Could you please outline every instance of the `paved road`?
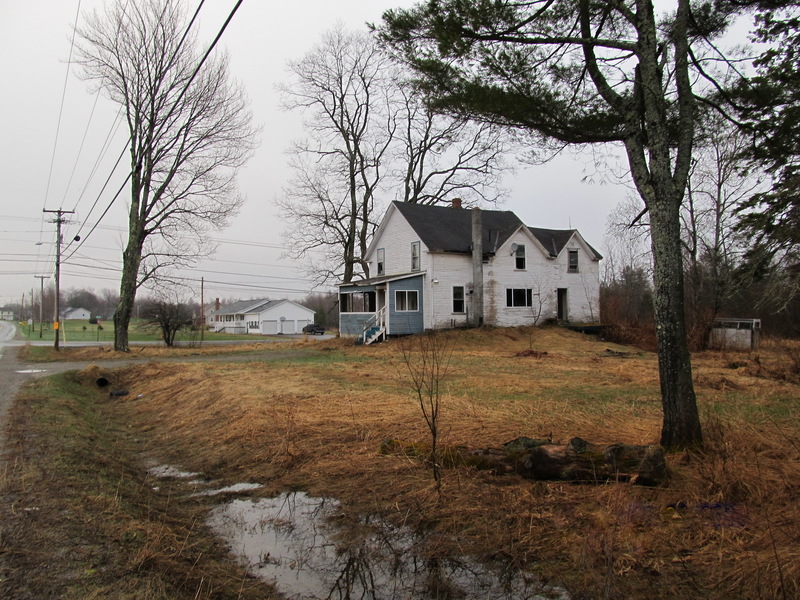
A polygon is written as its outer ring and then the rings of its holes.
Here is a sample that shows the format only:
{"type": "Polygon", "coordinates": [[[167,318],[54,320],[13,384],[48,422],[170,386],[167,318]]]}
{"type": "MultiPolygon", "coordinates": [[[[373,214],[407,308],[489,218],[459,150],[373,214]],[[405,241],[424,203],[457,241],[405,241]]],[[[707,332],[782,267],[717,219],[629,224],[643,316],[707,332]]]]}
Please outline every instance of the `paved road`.
{"type": "MultiPolygon", "coordinates": [[[[4,456],[5,452],[7,419],[8,410],[21,385],[30,377],[35,376],[36,372],[24,373],[19,372],[25,370],[36,371],[39,370],[25,365],[21,365],[17,359],[18,350],[14,341],[17,332],[15,324],[7,321],[0,321],[0,452],[4,456]]],[[[2,466],[2,460],[0,460],[0,466],[2,466]]]]}

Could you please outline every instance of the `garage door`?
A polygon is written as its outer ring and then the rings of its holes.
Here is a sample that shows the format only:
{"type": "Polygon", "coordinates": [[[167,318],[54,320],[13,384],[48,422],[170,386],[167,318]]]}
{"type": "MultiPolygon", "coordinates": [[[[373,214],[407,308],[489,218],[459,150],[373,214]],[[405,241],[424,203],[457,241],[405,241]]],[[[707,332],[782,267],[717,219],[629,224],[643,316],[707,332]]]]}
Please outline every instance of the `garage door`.
{"type": "Polygon", "coordinates": [[[268,335],[270,334],[273,335],[278,333],[278,320],[266,320],[261,322],[261,330],[263,334],[268,335]]]}

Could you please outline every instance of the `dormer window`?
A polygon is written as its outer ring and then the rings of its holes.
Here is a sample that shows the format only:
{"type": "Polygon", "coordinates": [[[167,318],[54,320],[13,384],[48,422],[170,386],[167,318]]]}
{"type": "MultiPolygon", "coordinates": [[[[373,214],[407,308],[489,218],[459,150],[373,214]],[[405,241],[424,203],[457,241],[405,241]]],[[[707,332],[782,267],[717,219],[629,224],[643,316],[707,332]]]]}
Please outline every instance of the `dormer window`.
{"type": "Polygon", "coordinates": [[[526,270],[526,265],[525,246],[521,244],[517,244],[515,251],[515,269],[520,270],[526,270]]]}
{"type": "Polygon", "coordinates": [[[385,275],[385,249],[381,248],[377,250],[377,275],[385,275]]]}
{"type": "Polygon", "coordinates": [[[420,271],[420,242],[416,241],[411,244],[411,271],[420,271]]]}
{"type": "Polygon", "coordinates": [[[568,250],[568,273],[579,273],[579,267],[578,250],[568,250]]]}

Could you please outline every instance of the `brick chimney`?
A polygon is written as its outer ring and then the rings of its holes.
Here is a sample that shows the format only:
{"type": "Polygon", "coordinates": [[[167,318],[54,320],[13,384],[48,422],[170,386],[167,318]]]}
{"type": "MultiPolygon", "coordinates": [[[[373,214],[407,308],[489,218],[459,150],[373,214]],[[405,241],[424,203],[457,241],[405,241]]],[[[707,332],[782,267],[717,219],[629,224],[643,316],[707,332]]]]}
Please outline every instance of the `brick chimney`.
{"type": "Polygon", "coordinates": [[[451,207],[455,209],[461,209],[462,207],[462,202],[461,198],[453,198],[451,201],[451,207]]]}

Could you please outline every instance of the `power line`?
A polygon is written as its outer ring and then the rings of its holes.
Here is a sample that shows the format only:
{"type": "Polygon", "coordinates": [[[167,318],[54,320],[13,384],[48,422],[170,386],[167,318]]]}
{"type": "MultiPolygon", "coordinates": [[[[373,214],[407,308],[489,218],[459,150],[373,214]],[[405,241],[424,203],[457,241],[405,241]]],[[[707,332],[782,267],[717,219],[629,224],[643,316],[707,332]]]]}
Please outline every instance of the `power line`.
{"type": "Polygon", "coordinates": [[[63,111],[69,74],[69,64],[71,64],[71,59],[74,46],[77,24],[80,12],[81,0],[78,0],[75,17],[75,22],[73,28],[73,34],[71,40],[69,56],[63,86],[56,132],[51,159],[44,201],[44,206],[46,206],[51,182],[53,169],[58,142],[63,111]]]}
{"type": "MultiPolygon", "coordinates": [[[[121,193],[131,177],[130,171],[127,176],[105,209],[87,235],[82,240],[78,234],[72,239],[76,240],[80,240],[78,245],[67,258],[67,260],[73,256],[89,236],[93,233],[121,193]]],[[[123,156],[127,148],[127,145],[120,154],[114,166],[114,168],[104,184],[102,191],[104,191],[106,186],[123,156]]],[[[99,195],[92,207],[91,212],[94,208],[100,196],[99,195]]],[[[79,228],[78,231],[79,233],[82,229],[84,222],[79,228]]],[[[72,242],[70,242],[65,250],[69,249],[72,242]]]]}
{"type": "MultiPolygon", "coordinates": [[[[216,45],[241,4],[243,0],[239,0],[231,12],[212,43],[209,47],[173,104],[173,110],[184,96],[213,49],[216,45]]],[[[194,23],[205,1],[201,0],[173,54],[172,59],[176,56],[186,39],[190,30],[194,23]]],[[[123,185],[114,197],[89,233],[85,236],[84,240],[90,236],[108,212],[132,174],[129,173],[123,185]]],[[[123,151],[123,155],[132,139],[130,135],[123,151]]],[[[73,256],[81,244],[69,256],[73,256]]],[[[173,112],[171,110],[167,119],[172,116],[173,112]]],[[[148,146],[152,141],[148,140],[148,146]]]]}
{"type": "MultiPolygon", "coordinates": [[[[83,189],[85,191],[94,174],[97,167],[100,161],[105,154],[108,148],[108,143],[112,134],[121,123],[122,106],[120,107],[104,144],[92,170],[83,189]]],[[[78,231],[78,235],[83,227],[88,221],[107,185],[109,180],[115,171],[122,157],[127,150],[131,140],[130,135],[125,145],[112,170],[89,211],[80,226],[78,231]]],[[[205,0],[201,0],[190,21],[185,29],[183,34],[170,60],[173,60],[180,50],[184,43],[193,25],[197,18],[205,0]]],[[[77,205],[83,197],[83,191],[76,202],[75,209],[77,209],[77,205]]],[[[123,12],[127,11],[128,2],[126,6],[123,12]]],[[[103,217],[107,213],[108,209],[103,213],[103,217]]],[[[94,102],[96,106],[97,98],[94,102]]],[[[98,222],[102,219],[102,215],[98,222]]],[[[94,113],[94,107],[92,113],[94,113]]]]}
{"type": "MultiPolygon", "coordinates": [[[[96,173],[101,162],[105,157],[110,147],[110,143],[122,123],[121,114],[122,116],[122,107],[120,107],[111,126],[101,147],[97,157],[90,171],[85,184],[82,188],[73,210],[77,210],[78,206],[96,173]]],[[[85,217],[85,221],[88,221],[90,215],[99,200],[99,196],[95,201],[92,207],[85,217]]],[[[123,149],[123,155],[128,146],[123,149]]]]}
{"type": "Polygon", "coordinates": [[[84,146],[100,95],[98,91],[95,95],[95,100],[93,104],[89,119],[86,125],[78,151],[76,154],[75,161],[68,181],[64,191],[64,195],[62,199],[61,206],[66,201],[66,197],[68,193],[84,146]]]}

